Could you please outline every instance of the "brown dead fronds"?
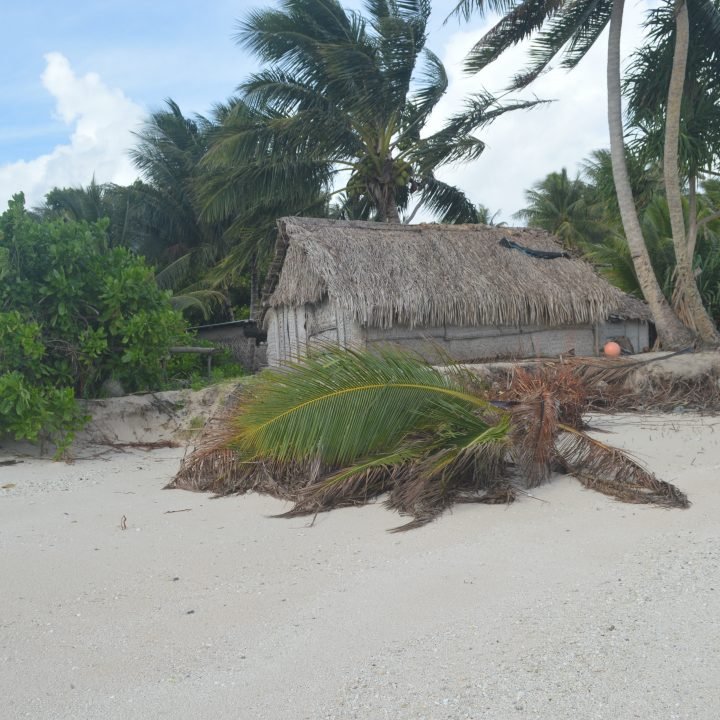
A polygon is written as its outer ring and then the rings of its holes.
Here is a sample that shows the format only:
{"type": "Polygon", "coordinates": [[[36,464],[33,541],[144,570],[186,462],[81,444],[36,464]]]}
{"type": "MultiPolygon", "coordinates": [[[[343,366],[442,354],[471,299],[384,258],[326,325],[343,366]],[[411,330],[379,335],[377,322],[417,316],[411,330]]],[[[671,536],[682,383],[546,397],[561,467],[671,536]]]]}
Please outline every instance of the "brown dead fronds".
{"type": "MultiPolygon", "coordinates": [[[[195,449],[186,456],[176,477],[168,487],[207,491],[220,495],[261,492],[293,503],[283,517],[314,515],[334,508],[361,505],[384,495],[386,506],[411,519],[395,530],[408,530],[431,521],[456,502],[506,503],[547,480],[556,469],[572,474],[584,485],[622,501],[672,507],[688,507],[688,499],[679,489],[656,478],[628,455],[585,434],[582,414],[591,406],[592,391],[574,364],[538,364],[534,368],[516,370],[498,399],[483,386],[454,381],[451,376],[437,373],[417,359],[395,351],[382,355],[337,351],[329,359],[315,358],[267,378],[235,398],[222,415],[208,423],[195,449]],[[357,443],[357,433],[368,441],[357,443]]],[[[603,377],[614,368],[602,367],[603,377]]]]}

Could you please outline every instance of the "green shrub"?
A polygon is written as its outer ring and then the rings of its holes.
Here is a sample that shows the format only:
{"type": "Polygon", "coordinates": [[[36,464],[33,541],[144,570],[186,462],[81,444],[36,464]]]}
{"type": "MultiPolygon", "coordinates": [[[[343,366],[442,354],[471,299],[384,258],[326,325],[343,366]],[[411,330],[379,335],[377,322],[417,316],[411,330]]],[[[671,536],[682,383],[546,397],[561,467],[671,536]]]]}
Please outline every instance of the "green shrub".
{"type": "Polygon", "coordinates": [[[0,216],[0,420],[0,432],[10,432],[19,438],[37,439],[41,432],[70,433],[79,426],[80,416],[75,408],[74,397],[96,397],[106,379],[118,380],[126,392],[158,388],[182,361],[168,354],[170,345],[187,343],[185,321],[170,305],[169,294],[158,288],[151,268],[125,248],[107,248],[107,222],[37,221],[26,212],[21,194],[12,200],[7,211],[0,216]]]}

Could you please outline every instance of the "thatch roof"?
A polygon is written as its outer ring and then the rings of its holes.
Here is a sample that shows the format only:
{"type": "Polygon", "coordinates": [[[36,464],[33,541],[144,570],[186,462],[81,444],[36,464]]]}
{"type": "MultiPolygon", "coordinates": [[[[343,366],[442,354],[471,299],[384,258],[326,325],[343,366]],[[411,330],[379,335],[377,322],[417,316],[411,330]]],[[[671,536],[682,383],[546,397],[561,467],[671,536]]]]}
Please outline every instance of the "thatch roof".
{"type": "Polygon", "coordinates": [[[594,323],[617,313],[625,317],[641,317],[645,307],[609,284],[584,260],[573,258],[540,259],[498,244],[504,239],[535,250],[557,251],[562,249],[555,238],[542,230],[476,225],[400,225],[290,217],[278,221],[280,231],[275,259],[265,289],[266,307],[299,306],[328,298],[365,325],[383,327],[404,323],[411,326],[472,325],[535,325],[550,326],[594,323]]]}
{"type": "Polygon", "coordinates": [[[635,319],[639,320],[652,321],[652,315],[647,304],[645,302],[634,297],[623,293],[623,297],[621,303],[613,311],[610,315],[623,319],[635,319]]]}

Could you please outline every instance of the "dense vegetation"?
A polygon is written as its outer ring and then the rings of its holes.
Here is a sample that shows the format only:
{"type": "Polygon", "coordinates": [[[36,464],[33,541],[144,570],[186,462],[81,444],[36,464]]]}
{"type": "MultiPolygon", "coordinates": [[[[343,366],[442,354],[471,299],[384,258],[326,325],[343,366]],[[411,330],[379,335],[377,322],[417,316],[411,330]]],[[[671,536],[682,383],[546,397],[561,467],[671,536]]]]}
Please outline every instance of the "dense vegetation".
{"type": "Polygon", "coordinates": [[[0,411],[0,432],[9,432],[20,438],[37,439],[41,432],[55,434],[62,445],[82,421],[74,401],[75,397],[95,397],[102,394],[104,382],[115,379],[128,392],[158,387],[177,361],[170,357],[168,348],[183,340],[187,322],[170,306],[169,295],[156,285],[151,267],[124,247],[109,247],[106,220],[95,223],[61,220],[38,221],[26,211],[22,196],[16,196],[0,219],[0,411]]]}
{"type": "Polygon", "coordinates": [[[708,346],[720,347],[720,334],[704,306],[694,273],[693,256],[696,246],[697,215],[694,194],[700,175],[717,172],[718,148],[717,88],[720,77],[720,3],[716,0],[666,0],[647,15],[648,44],[637,53],[624,89],[630,108],[628,118],[637,156],[646,170],[655,161],[661,166],[663,190],[668,212],[674,256],[674,301],[671,306],[664,294],[653,268],[630,177],[622,103],[623,96],[620,49],[625,0],[564,0],[548,3],[538,0],[522,0],[499,3],[485,0],[461,0],[453,12],[466,17],[474,13],[499,12],[503,17],[477,42],[465,62],[468,72],[480,72],[510,48],[531,37],[530,64],[510,79],[510,89],[526,88],[547,69],[551,62],[559,57],[563,68],[575,68],[608,28],[607,63],[607,106],[610,136],[610,166],[624,238],[630,250],[635,275],[654,318],[660,341],[667,347],[682,347],[694,342],[708,346]],[[690,195],[686,210],[683,206],[683,189],[690,195]]]}
{"type": "MultiPolygon", "coordinates": [[[[149,259],[160,287],[173,290],[173,304],[196,322],[259,314],[259,289],[274,245],[276,217],[288,214],[409,222],[423,208],[442,222],[482,222],[491,218],[486,209],[472,204],[461,189],[439,182],[434,171],[445,164],[480,159],[484,145],[474,132],[510,110],[532,107],[533,102],[500,101],[484,92],[474,96],[434,134],[423,130],[449,82],[442,62],[426,45],[430,3],[426,0],[368,2],[361,13],[345,10],[337,0],[284,0],[275,8],[249,12],[240,20],[237,41],[258,57],[263,67],[240,84],[238,94],[217,105],[209,117],[187,116],[174,101],[149,116],[132,154],[143,179],[126,188],[96,185],[53,190],[38,211],[42,216],[94,221],[107,216],[109,244],[127,247],[149,259]]],[[[610,279],[649,300],[669,347],[699,332],[703,341],[711,341],[690,287],[698,285],[704,305],[716,318],[714,279],[716,244],[708,217],[717,211],[716,198],[705,181],[717,174],[720,157],[720,77],[718,0],[688,0],[686,74],[676,102],[669,102],[669,83],[677,63],[679,16],[668,1],[647,14],[649,42],[635,54],[623,81],[608,58],[614,85],[608,101],[617,102],[622,88],[627,106],[625,140],[615,127],[611,152],[599,151],[582,179],[571,179],[561,169],[529,190],[529,205],[517,217],[558,233],[567,245],[583,252],[588,244],[610,279]],[[664,157],[668,112],[679,123],[677,159],[664,157]],[[684,194],[686,231],[677,228],[677,193],[684,194]],[[690,264],[677,267],[678,251],[690,264]],[[678,318],[688,325],[687,332],[678,330],[678,318]],[[565,216],[555,223],[552,213],[565,216]]],[[[467,71],[478,72],[523,38],[534,36],[530,67],[508,81],[512,88],[526,88],[559,53],[566,68],[576,65],[623,6],[622,0],[547,5],[530,0],[498,6],[483,0],[462,0],[455,10],[462,16],[493,11],[506,13],[468,56],[467,71]]]]}
{"type": "MultiPolygon", "coordinates": [[[[582,173],[571,179],[565,169],[550,174],[526,192],[527,206],[515,215],[530,226],[542,228],[557,235],[569,249],[583,253],[610,282],[636,297],[643,297],[632,260],[629,246],[625,240],[612,180],[608,151],[598,151],[585,161],[582,173]]],[[[644,167],[630,156],[631,178],[640,219],[652,266],[667,301],[672,304],[677,297],[676,288],[675,259],[669,213],[660,174],[652,166],[644,167]]],[[[693,257],[694,272],[703,302],[715,323],[720,323],[720,185],[717,180],[709,179],[703,182],[695,196],[697,220],[697,234],[693,257]]],[[[690,199],[684,198],[686,215],[690,199]]]]}

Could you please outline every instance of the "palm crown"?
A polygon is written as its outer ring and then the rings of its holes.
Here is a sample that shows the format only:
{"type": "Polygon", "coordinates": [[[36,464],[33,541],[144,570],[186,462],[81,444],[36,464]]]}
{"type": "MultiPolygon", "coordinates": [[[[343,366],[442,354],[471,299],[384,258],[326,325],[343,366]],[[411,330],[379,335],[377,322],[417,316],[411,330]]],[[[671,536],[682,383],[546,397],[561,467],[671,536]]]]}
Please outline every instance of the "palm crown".
{"type": "Polygon", "coordinates": [[[425,0],[368,0],[365,15],[344,10],[336,0],[284,0],[279,10],[260,10],[249,14],[239,27],[237,41],[258,56],[267,66],[240,86],[244,111],[252,119],[234,127],[210,153],[208,161],[222,164],[222,157],[244,158],[245,168],[235,165],[234,184],[254,188],[247,204],[262,204],[262,197],[284,195],[303,174],[345,196],[346,210],[354,216],[396,222],[414,199],[446,222],[476,221],[476,209],[460,190],[436,179],[434,170],[447,163],[475,159],[485,146],[472,132],[507,110],[532,106],[535,102],[520,102],[502,106],[488,94],[477,95],[439,131],[424,137],[420,135],[449,82],[441,60],[425,46],[430,4],[425,0]]]}

